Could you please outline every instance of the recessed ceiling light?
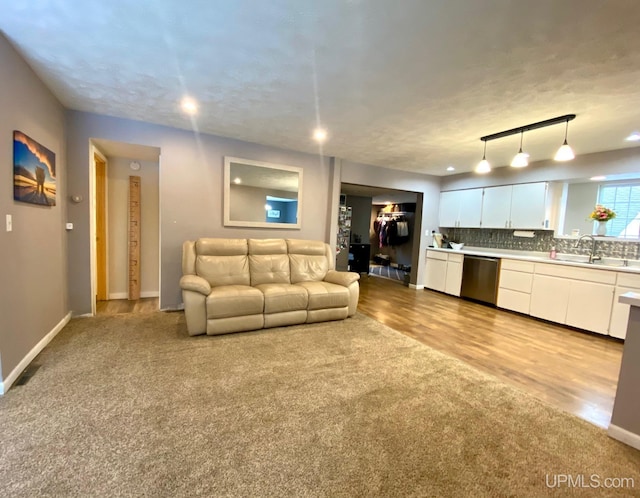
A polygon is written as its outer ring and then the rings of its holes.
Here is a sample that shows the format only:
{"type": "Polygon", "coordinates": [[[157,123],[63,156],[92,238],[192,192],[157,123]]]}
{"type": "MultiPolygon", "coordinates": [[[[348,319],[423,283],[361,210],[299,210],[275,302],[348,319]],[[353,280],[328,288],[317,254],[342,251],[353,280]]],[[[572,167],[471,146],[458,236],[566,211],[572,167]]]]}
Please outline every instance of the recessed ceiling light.
{"type": "Polygon", "coordinates": [[[198,111],[198,106],[196,101],[192,98],[187,96],[182,99],[180,103],[182,109],[186,114],[191,115],[195,115],[198,111]]]}
{"type": "Polygon", "coordinates": [[[606,176],[602,175],[598,175],[600,176],[594,176],[590,178],[590,180],[595,181],[601,181],[606,179],[606,176]]]}
{"type": "Polygon", "coordinates": [[[633,132],[624,140],[629,141],[640,141],[640,133],[638,132],[633,132]]]}
{"type": "Polygon", "coordinates": [[[327,132],[325,129],[321,128],[316,128],[313,133],[313,139],[320,143],[324,142],[327,138],[327,132]]]}
{"type": "Polygon", "coordinates": [[[235,184],[241,184],[242,182],[241,178],[237,177],[233,180],[234,185],[235,184]]]}
{"type": "Polygon", "coordinates": [[[445,169],[448,171],[455,171],[455,167],[451,166],[450,166],[445,169]]]}

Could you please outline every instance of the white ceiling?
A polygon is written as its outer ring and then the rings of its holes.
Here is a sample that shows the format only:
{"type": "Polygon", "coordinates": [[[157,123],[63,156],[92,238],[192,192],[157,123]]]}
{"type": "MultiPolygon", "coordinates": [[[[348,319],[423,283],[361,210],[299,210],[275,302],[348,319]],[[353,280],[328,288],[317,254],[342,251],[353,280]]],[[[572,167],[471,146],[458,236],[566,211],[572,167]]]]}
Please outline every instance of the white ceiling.
{"type": "MultiPolygon", "coordinates": [[[[482,156],[481,136],[574,112],[578,117],[569,125],[569,140],[578,154],[638,146],[623,139],[640,126],[640,1],[632,0],[203,0],[52,0],[37,2],[3,2],[0,28],[65,106],[74,109],[168,125],[302,151],[318,153],[320,148],[309,137],[318,122],[328,129],[329,137],[322,150],[324,154],[363,163],[441,175],[450,164],[459,172],[470,171],[482,156]],[[199,101],[199,113],[194,123],[180,112],[178,102],[186,93],[199,101]]],[[[525,133],[524,148],[536,160],[551,158],[563,140],[563,124],[525,133]]],[[[489,142],[486,156],[495,166],[507,164],[518,148],[518,135],[489,142]]]]}

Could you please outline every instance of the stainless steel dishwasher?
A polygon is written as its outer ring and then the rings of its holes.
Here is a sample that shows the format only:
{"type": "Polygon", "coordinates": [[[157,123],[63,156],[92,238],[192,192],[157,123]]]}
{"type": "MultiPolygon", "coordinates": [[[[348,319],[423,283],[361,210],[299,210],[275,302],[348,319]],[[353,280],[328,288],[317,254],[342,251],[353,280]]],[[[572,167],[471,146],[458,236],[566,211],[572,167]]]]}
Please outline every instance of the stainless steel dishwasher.
{"type": "Polygon", "coordinates": [[[499,276],[500,258],[464,255],[463,270],[461,292],[461,297],[472,299],[478,301],[495,305],[497,301],[498,281],[499,276]]]}

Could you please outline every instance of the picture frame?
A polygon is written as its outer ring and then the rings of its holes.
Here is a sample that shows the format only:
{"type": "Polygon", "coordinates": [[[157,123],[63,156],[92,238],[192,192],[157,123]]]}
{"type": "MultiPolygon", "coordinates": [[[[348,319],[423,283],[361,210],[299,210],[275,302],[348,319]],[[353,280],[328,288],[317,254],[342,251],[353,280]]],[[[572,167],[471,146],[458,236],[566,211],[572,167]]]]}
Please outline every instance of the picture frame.
{"type": "Polygon", "coordinates": [[[14,200],[27,203],[48,206],[56,206],[56,173],[55,154],[50,150],[20,131],[14,130],[13,136],[14,140],[14,200]]]}

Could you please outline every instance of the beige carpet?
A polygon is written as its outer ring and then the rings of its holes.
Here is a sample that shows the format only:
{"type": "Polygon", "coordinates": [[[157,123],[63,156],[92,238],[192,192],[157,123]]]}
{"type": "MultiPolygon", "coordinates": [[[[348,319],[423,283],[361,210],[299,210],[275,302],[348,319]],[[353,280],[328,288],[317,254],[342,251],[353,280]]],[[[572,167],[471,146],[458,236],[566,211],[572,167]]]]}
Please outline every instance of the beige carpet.
{"type": "MultiPolygon", "coordinates": [[[[26,385],[13,388],[0,401],[0,496],[10,496],[386,496],[561,496],[575,491],[566,486],[548,490],[558,474],[600,479],[634,477],[636,488],[617,491],[630,496],[640,494],[640,453],[607,437],[604,431],[550,406],[361,315],[345,321],[215,337],[187,337],[182,313],[158,313],[74,319],[36,360],[41,367],[26,385]]],[[[614,495],[616,490],[580,490],[590,496],[614,495]]]]}

